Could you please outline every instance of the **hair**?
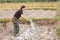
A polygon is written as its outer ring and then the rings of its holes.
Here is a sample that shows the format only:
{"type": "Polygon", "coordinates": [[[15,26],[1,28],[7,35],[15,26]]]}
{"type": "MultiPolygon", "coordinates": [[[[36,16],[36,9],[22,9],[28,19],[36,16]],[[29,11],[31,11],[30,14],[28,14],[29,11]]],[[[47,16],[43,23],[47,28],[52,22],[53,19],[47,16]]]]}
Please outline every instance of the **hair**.
{"type": "Polygon", "coordinates": [[[24,6],[24,4],[22,7],[21,5],[21,9],[26,7],[24,6]]]}

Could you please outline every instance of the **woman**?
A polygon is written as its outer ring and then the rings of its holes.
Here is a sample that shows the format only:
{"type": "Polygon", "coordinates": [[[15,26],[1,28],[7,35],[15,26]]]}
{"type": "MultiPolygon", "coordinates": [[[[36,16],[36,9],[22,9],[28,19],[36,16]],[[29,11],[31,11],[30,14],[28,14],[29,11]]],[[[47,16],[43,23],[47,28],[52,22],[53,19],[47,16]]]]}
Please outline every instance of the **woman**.
{"type": "Polygon", "coordinates": [[[21,16],[24,17],[22,16],[23,12],[23,9],[26,7],[24,6],[20,6],[22,7],[18,10],[17,11],[14,15],[13,18],[14,30],[14,35],[15,37],[17,33],[18,35],[19,31],[19,21],[18,21],[21,16]]]}

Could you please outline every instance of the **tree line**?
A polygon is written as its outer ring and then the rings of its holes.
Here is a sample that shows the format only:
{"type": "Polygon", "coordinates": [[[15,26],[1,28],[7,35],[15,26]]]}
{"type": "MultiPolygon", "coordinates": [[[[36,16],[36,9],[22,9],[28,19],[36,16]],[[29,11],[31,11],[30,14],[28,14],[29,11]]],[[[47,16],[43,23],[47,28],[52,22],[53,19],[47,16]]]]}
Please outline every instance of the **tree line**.
{"type": "Polygon", "coordinates": [[[0,0],[1,3],[8,2],[55,2],[59,0],[0,0]]]}

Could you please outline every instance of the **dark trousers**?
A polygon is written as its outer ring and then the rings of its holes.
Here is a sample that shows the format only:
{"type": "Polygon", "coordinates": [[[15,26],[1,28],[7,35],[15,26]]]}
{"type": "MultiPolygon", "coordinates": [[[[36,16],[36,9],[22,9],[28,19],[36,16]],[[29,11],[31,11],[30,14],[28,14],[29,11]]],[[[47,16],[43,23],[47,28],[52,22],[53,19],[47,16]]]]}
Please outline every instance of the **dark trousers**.
{"type": "Polygon", "coordinates": [[[12,21],[13,21],[14,29],[14,35],[17,36],[15,35],[19,33],[19,23],[17,18],[15,16],[12,21]]]}

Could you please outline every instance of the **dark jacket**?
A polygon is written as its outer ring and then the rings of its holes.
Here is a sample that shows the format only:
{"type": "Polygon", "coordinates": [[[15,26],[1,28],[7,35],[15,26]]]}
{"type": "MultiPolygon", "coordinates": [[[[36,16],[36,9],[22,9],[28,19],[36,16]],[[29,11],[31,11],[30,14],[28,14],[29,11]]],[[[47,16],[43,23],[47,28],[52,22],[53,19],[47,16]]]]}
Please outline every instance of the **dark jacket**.
{"type": "Polygon", "coordinates": [[[14,18],[15,16],[18,20],[21,16],[22,13],[23,15],[23,10],[19,10],[15,13],[14,18]]]}

